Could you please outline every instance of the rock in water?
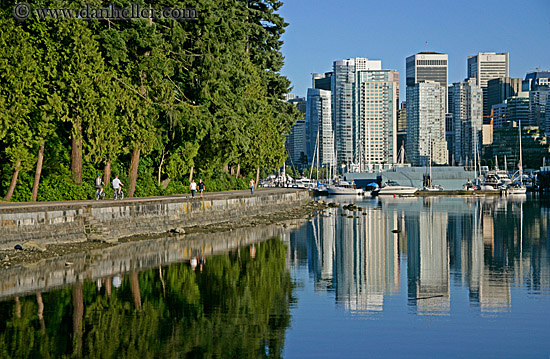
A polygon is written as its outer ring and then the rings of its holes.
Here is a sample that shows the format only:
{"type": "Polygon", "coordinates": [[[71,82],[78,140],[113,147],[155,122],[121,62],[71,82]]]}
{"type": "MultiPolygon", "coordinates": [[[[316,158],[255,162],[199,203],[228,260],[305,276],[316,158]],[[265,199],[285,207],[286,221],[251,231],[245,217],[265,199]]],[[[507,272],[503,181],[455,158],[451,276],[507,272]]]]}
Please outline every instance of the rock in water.
{"type": "Polygon", "coordinates": [[[22,245],[22,249],[24,250],[31,251],[44,252],[47,250],[46,249],[45,245],[38,243],[34,241],[28,241],[22,245]]]}

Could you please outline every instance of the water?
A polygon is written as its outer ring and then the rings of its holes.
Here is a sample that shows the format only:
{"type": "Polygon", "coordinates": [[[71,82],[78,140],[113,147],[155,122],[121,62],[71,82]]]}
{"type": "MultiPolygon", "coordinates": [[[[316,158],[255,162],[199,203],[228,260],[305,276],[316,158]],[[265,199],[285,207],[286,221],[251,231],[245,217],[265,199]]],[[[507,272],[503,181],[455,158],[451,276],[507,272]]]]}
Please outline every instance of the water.
{"type": "MultiPolygon", "coordinates": [[[[48,262],[24,268],[18,272],[0,271],[0,293],[9,293],[0,298],[0,357],[19,358],[33,357],[172,358],[249,358],[496,357],[549,358],[550,351],[550,274],[548,236],[550,217],[546,202],[537,198],[433,198],[371,199],[357,203],[366,210],[358,212],[330,208],[297,230],[268,240],[263,229],[251,229],[239,248],[228,253],[206,256],[200,266],[203,251],[190,251],[190,242],[169,240],[143,244],[135,253],[120,246],[105,254],[74,259],[73,267],[48,262]],[[63,271],[67,286],[58,286],[60,274],[52,275],[63,271]],[[198,266],[191,267],[188,257],[198,255],[198,266]],[[249,246],[255,235],[266,240],[249,246]]],[[[212,247],[212,242],[199,242],[201,250],[212,247]]],[[[225,246],[236,243],[232,237],[225,246]]]]}

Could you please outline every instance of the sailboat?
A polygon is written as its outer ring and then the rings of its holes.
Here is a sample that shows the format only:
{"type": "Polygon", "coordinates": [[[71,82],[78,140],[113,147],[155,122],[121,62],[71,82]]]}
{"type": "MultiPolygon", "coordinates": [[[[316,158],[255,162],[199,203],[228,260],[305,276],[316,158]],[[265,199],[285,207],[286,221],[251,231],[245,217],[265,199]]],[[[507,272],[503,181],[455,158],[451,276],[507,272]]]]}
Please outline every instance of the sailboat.
{"type": "Polygon", "coordinates": [[[518,124],[519,134],[519,149],[520,153],[519,156],[518,169],[519,177],[518,181],[514,181],[507,189],[508,194],[525,194],[526,192],[526,187],[523,183],[522,157],[522,152],[521,129],[521,123],[519,120],[518,124]]]}
{"type": "Polygon", "coordinates": [[[443,191],[443,187],[439,185],[433,185],[432,180],[432,159],[433,141],[430,146],[429,170],[429,174],[425,175],[424,182],[423,191],[443,191]]]}

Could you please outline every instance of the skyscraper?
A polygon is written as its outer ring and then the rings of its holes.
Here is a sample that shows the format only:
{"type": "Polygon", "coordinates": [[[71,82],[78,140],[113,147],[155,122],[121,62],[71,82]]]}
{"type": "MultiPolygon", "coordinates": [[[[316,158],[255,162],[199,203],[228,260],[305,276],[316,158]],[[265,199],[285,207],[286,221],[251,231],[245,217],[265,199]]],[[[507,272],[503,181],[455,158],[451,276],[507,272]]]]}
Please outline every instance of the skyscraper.
{"type": "Polygon", "coordinates": [[[468,78],[474,78],[477,80],[477,84],[482,88],[483,94],[483,116],[488,117],[490,114],[490,108],[488,101],[488,81],[496,78],[509,76],[509,53],[501,53],[487,52],[485,53],[479,53],[473,56],[469,56],[467,62],[468,78]]]}
{"type": "Polygon", "coordinates": [[[319,156],[319,166],[331,166],[335,164],[334,147],[334,136],[332,119],[331,92],[326,90],[309,88],[307,95],[306,124],[307,124],[307,154],[310,165],[314,160],[317,165],[317,156],[319,156]]]}
{"type": "Polygon", "coordinates": [[[490,111],[494,105],[502,104],[506,99],[512,97],[517,96],[522,90],[522,78],[499,77],[488,81],[487,90],[487,105],[490,111]]]}
{"type": "Polygon", "coordinates": [[[325,73],[313,73],[312,76],[312,88],[319,89],[328,90],[326,91],[331,91],[331,85],[333,72],[327,72],[325,73]]]}
{"type": "Polygon", "coordinates": [[[389,164],[395,163],[397,159],[397,107],[398,101],[399,73],[389,70],[366,70],[357,72],[356,85],[358,89],[355,102],[357,107],[355,111],[360,117],[360,162],[365,165],[361,170],[373,170],[376,165],[389,164]]]}
{"type": "Polygon", "coordinates": [[[337,161],[337,165],[351,165],[360,163],[359,155],[360,137],[360,124],[359,117],[355,110],[355,91],[357,91],[356,82],[356,71],[373,70],[381,70],[381,61],[377,60],[369,60],[365,58],[352,58],[345,60],[338,60],[333,63],[333,72],[332,91],[333,119],[335,134],[335,145],[337,161]]]}
{"type": "Polygon", "coordinates": [[[473,161],[475,155],[481,151],[481,134],[483,122],[482,111],[482,98],[483,94],[481,89],[476,83],[476,79],[470,79],[464,82],[455,83],[449,89],[450,97],[452,97],[452,106],[451,110],[452,114],[453,140],[453,148],[454,160],[459,164],[464,165],[473,161]]]}
{"type": "Polygon", "coordinates": [[[432,81],[424,81],[411,86],[407,86],[407,149],[408,157],[413,165],[420,166],[427,165],[431,162],[435,164],[448,164],[448,156],[447,143],[445,137],[445,106],[446,92],[439,83],[432,81]]]}
{"type": "MultiPolygon", "coordinates": [[[[433,81],[439,83],[441,88],[445,91],[447,90],[448,82],[448,56],[449,55],[435,52],[421,52],[406,58],[406,86],[413,86],[417,83],[424,81],[433,81]]],[[[444,105],[445,112],[448,112],[447,96],[445,96],[444,105]]]]}

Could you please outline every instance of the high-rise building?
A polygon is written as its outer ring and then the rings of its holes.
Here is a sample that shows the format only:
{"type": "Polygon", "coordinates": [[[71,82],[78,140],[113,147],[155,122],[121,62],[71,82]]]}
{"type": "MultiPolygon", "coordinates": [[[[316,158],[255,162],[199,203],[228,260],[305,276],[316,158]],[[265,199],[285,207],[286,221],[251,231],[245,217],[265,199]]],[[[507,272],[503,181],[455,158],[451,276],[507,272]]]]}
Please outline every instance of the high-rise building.
{"type": "Polygon", "coordinates": [[[539,86],[545,87],[550,86],[550,71],[537,71],[535,72],[527,73],[525,78],[522,84],[522,91],[533,91],[538,90],[539,86]]]}
{"type": "Polygon", "coordinates": [[[491,118],[493,124],[493,128],[501,128],[505,126],[506,122],[507,105],[506,100],[502,103],[498,104],[492,106],[492,114],[493,114],[491,118]]]}
{"type": "Polygon", "coordinates": [[[331,85],[333,73],[331,72],[327,72],[325,73],[313,73],[312,76],[312,88],[319,89],[328,90],[326,91],[331,91],[331,85]]]}
{"type": "Polygon", "coordinates": [[[306,121],[300,118],[292,128],[290,134],[286,136],[286,141],[285,145],[287,149],[288,155],[288,165],[292,165],[296,167],[301,168],[307,166],[307,160],[306,131],[306,121]]]}
{"type": "Polygon", "coordinates": [[[529,98],[524,95],[522,96],[518,96],[507,99],[506,102],[507,105],[505,118],[508,125],[515,126],[521,121],[522,124],[527,124],[529,121],[529,98]]]}
{"type": "Polygon", "coordinates": [[[360,161],[360,119],[356,112],[355,95],[357,90],[356,81],[356,72],[368,70],[381,70],[381,61],[377,60],[369,60],[365,58],[353,58],[345,60],[338,60],[333,63],[332,97],[333,113],[333,119],[335,134],[335,145],[337,161],[337,165],[357,165],[360,161]]]}
{"type": "Polygon", "coordinates": [[[404,100],[401,104],[397,117],[398,117],[397,126],[397,142],[398,152],[401,147],[405,145],[407,134],[407,122],[406,103],[404,100]]]}
{"type": "Polygon", "coordinates": [[[477,55],[469,56],[467,62],[468,78],[474,78],[477,80],[477,84],[483,89],[483,116],[487,117],[490,116],[490,108],[488,100],[488,81],[496,78],[509,76],[509,53],[499,53],[487,52],[485,53],[478,53],[477,55]]]}
{"type": "Polygon", "coordinates": [[[493,105],[501,104],[507,99],[511,97],[518,96],[519,93],[522,92],[522,78],[499,77],[488,81],[487,90],[487,105],[490,111],[493,105]]]}
{"type": "Polygon", "coordinates": [[[473,162],[473,156],[481,150],[481,139],[483,120],[482,114],[483,104],[483,94],[482,90],[476,83],[476,79],[470,79],[464,82],[454,83],[449,89],[450,96],[452,97],[452,108],[450,109],[452,113],[453,133],[453,149],[454,161],[462,165],[473,162]]]}
{"type": "Polygon", "coordinates": [[[383,164],[394,164],[397,159],[397,109],[398,99],[399,77],[397,72],[388,70],[366,70],[357,72],[356,83],[357,89],[355,103],[357,107],[355,112],[359,115],[360,123],[360,162],[363,166],[362,170],[373,170],[383,164]]]}
{"type": "Polygon", "coordinates": [[[424,81],[411,86],[407,86],[407,153],[411,163],[417,166],[428,165],[429,163],[440,164],[448,164],[448,155],[447,144],[445,138],[445,106],[446,92],[439,83],[432,81],[424,81]]]}
{"type": "Polygon", "coordinates": [[[306,124],[307,130],[307,154],[309,165],[313,162],[321,167],[326,166],[332,166],[335,164],[334,145],[334,136],[332,118],[332,104],[331,92],[326,90],[309,88],[307,95],[306,124]]]}
{"type": "MultiPolygon", "coordinates": [[[[448,56],[449,55],[435,52],[421,52],[406,58],[406,86],[413,86],[417,83],[424,81],[433,81],[440,84],[440,88],[446,91],[448,84],[448,56]]],[[[445,95],[444,104],[445,112],[448,112],[448,107],[447,98],[445,95]]]]}

